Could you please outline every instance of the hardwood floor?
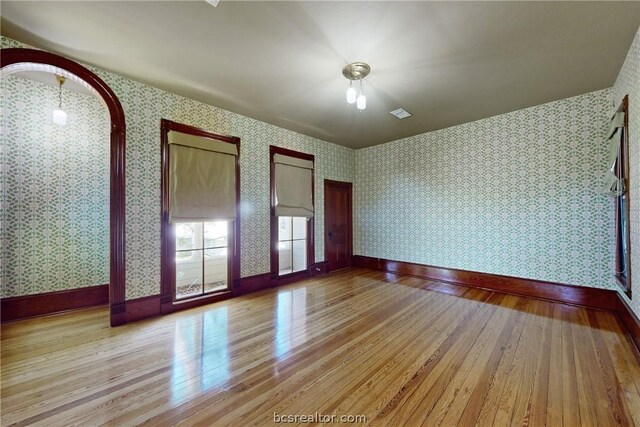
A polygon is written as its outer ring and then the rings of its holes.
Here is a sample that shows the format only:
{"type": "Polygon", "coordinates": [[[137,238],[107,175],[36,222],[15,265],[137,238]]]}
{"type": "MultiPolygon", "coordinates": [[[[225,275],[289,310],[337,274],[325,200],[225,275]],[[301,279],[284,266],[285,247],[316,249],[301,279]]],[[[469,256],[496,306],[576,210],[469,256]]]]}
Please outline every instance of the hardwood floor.
{"type": "Polygon", "coordinates": [[[353,269],[255,294],[112,329],[106,307],[2,325],[1,421],[3,425],[232,425],[269,425],[278,416],[313,414],[365,416],[367,425],[509,426],[513,425],[550,426],[640,425],[640,359],[616,317],[609,313],[361,269],[353,269]]]}

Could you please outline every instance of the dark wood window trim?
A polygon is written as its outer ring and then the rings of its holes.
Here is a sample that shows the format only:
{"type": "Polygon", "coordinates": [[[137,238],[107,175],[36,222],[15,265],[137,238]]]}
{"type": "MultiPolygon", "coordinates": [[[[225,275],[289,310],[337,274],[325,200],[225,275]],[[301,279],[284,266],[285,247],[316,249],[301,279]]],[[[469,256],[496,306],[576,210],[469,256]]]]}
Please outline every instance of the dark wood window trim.
{"type": "Polygon", "coordinates": [[[615,274],[616,280],[622,291],[630,298],[632,290],[631,281],[631,260],[630,253],[631,249],[630,242],[630,226],[629,221],[630,217],[629,202],[630,189],[629,184],[629,137],[628,133],[629,125],[629,117],[628,95],[626,95],[616,112],[624,112],[624,126],[622,130],[622,134],[619,140],[619,155],[618,162],[621,162],[621,176],[617,177],[624,180],[625,188],[624,194],[616,197],[615,200],[616,235],[615,266],[615,274]],[[626,277],[621,274],[623,270],[622,249],[622,241],[623,237],[626,241],[626,246],[629,250],[626,257],[625,263],[628,270],[626,277]],[[626,216],[626,233],[622,233],[621,214],[626,216]],[[625,202],[621,210],[621,204],[623,197],[625,202]]]}
{"type": "Polygon", "coordinates": [[[120,102],[115,94],[107,84],[95,74],[81,65],[64,57],[40,50],[19,48],[2,49],[0,57],[0,67],[4,68],[11,65],[21,63],[41,64],[50,65],[67,71],[77,76],[91,86],[104,101],[109,111],[111,123],[110,130],[110,262],[109,294],[110,316],[110,323],[112,327],[126,323],[125,292],[125,154],[126,127],[124,111],[120,102]]]}
{"type": "Polygon", "coordinates": [[[216,134],[202,129],[162,119],[161,124],[161,301],[161,313],[167,313],[206,304],[217,301],[232,294],[234,284],[240,277],[240,147],[240,138],[216,134]],[[198,296],[191,298],[183,298],[176,300],[174,287],[175,279],[175,241],[173,237],[173,227],[169,222],[169,153],[168,134],[171,130],[183,133],[225,142],[236,145],[238,152],[235,169],[236,177],[236,202],[238,218],[229,226],[233,228],[229,242],[229,246],[232,250],[232,255],[228,258],[229,284],[229,289],[198,296]]]}
{"type": "Polygon", "coordinates": [[[278,232],[278,222],[275,213],[275,197],[274,158],[275,154],[279,154],[311,161],[314,162],[314,169],[312,172],[312,199],[315,208],[315,167],[314,156],[310,154],[296,151],[275,146],[270,146],[270,187],[271,207],[270,211],[271,223],[271,236],[270,240],[271,246],[271,284],[276,285],[289,283],[309,277],[311,274],[311,268],[315,261],[314,228],[314,223],[315,217],[309,218],[307,229],[307,269],[305,270],[281,276],[279,274],[278,232]]]}

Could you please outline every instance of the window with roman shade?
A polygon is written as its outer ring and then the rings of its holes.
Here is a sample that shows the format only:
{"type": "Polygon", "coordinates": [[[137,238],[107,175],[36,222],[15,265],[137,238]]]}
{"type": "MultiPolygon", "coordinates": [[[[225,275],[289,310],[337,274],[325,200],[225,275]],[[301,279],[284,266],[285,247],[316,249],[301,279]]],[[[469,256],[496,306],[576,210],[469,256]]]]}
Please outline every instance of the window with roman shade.
{"type": "Polygon", "coordinates": [[[310,154],[291,150],[280,147],[270,146],[271,172],[271,271],[273,280],[296,275],[303,276],[310,274],[310,265],[313,261],[314,253],[314,156],[310,154]]]}
{"type": "Polygon", "coordinates": [[[236,158],[238,151],[236,144],[178,132],[172,130],[168,132],[169,156],[169,221],[173,223],[220,220],[233,220],[237,217],[236,182],[236,158]]]}
{"type": "Polygon", "coordinates": [[[605,183],[604,187],[601,191],[612,196],[617,196],[621,194],[625,191],[624,172],[622,169],[623,163],[620,159],[622,153],[623,145],[621,142],[624,138],[625,111],[618,111],[613,116],[611,120],[609,130],[607,135],[608,145],[607,168],[604,179],[605,183]]]}
{"type": "Polygon", "coordinates": [[[310,218],[314,216],[313,195],[313,175],[314,161],[280,154],[273,154],[274,173],[275,200],[275,216],[280,217],[301,217],[310,218]]]}
{"type": "Polygon", "coordinates": [[[602,192],[614,198],[615,218],[615,268],[614,275],[622,290],[631,298],[630,225],[629,196],[629,177],[628,96],[625,96],[620,106],[611,118],[609,130],[607,134],[608,146],[608,155],[605,176],[605,185],[602,192]]]}
{"type": "Polygon", "coordinates": [[[190,300],[190,304],[200,304],[230,293],[235,280],[240,277],[240,223],[237,210],[240,191],[240,138],[216,134],[205,130],[163,119],[161,123],[161,192],[162,212],[161,233],[162,241],[161,264],[161,304],[163,312],[170,312],[185,306],[175,305],[190,300]]]}

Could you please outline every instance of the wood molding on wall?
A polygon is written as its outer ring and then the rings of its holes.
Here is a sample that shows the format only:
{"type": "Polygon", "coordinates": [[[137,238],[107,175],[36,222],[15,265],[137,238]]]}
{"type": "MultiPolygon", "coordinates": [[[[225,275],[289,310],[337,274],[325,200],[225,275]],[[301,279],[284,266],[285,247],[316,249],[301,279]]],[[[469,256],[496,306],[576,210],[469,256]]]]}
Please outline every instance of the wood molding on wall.
{"type": "MultiPolygon", "coordinates": [[[[311,276],[307,271],[303,271],[301,275],[287,276],[285,280],[273,280],[270,273],[265,273],[239,279],[234,282],[232,291],[226,291],[208,295],[200,298],[192,299],[181,302],[162,303],[160,294],[135,299],[126,301],[126,306],[125,310],[127,323],[161,315],[205,305],[260,291],[262,290],[307,279],[311,276]]],[[[319,263],[309,266],[316,275],[324,274],[324,263],[319,263]]]]}
{"type": "Polygon", "coordinates": [[[395,273],[415,276],[423,278],[506,293],[546,300],[613,311],[617,311],[619,305],[616,291],[589,287],[568,285],[530,279],[439,267],[356,255],[353,261],[354,266],[370,268],[395,273]]]}
{"type": "Polygon", "coordinates": [[[310,262],[315,259],[315,217],[308,218],[307,228],[307,269],[302,272],[298,272],[283,276],[279,276],[279,253],[277,245],[278,243],[278,220],[275,214],[275,203],[276,199],[275,190],[275,177],[274,156],[277,154],[297,158],[314,162],[314,168],[312,171],[312,186],[311,191],[312,201],[315,210],[316,197],[315,196],[315,159],[314,155],[285,148],[271,145],[270,148],[270,267],[272,281],[278,284],[283,284],[290,283],[301,280],[302,275],[299,273],[306,273],[306,278],[310,277],[313,265],[310,262]]]}
{"type": "MultiPolygon", "coordinates": [[[[209,304],[216,302],[307,279],[312,276],[325,275],[325,262],[310,265],[311,275],[306,271],[294,277],[288,277],[284,280],[272,280],[270,272],[238,279],[234,282],[233,290],[207,295],[200,298],[166,304],[162,303],[160,294],[133,299],[111,306],[111,315],[115,311],[122,320],[122,324],[209,304]]],[[[109,304],[109,285],[102,285],[78,289],[1,299],[2,322],[12,321],[96,306],[109,304]]]]}
{"type": "Polygon", "coordinates": [[[93,72],[76,62],[61,56],[41,50],[21,48],[2,49],[0,57],[0,67],[4,68],[16,64],[39,64],[50,65],[68,71],[81,79],[93,88],[108,108],[110,116],[110,208],[110,273],[107,297],[110,305],[110,326],[116,326],[126,322],[122,308],[126,298],[125,283],[125,200],[126,187],[125,183],[126,129],[124,110],[119,100],[111,88],[93,72]]]}
{"type": "Polygon", "coordinates": [[[161,171],[161,286],[161,313],[168,313],[178,310],[220,300],[220,296],[230,295],[237,280],[240,276],[240,268],[241,256],[240,252],[241,230],[239,218],[240,206],[240,155],[241,151],[240,138],[232,136],[222,135],[191,126],[161,118],[160,127],[161,142],[160,147],[161,171]],[[175,294],[175,243],[173,236],[173,227],[169,221],[169,166],[170,154],[168,136],[169,131],[178,132],[202,137],[235,145],[237,152],[235,160],[235,185],[236,207],[238,218],[229,225],[230,234],[229,249],[231,254],[228,258],[228,276],[230,288],[215,295],[207,295],[199,296],[187,301],[177,301],[175,294]]]}
{"type": "Polygon", "coordinates": [[[105,305],[109,304],[109,286],[105,284],[95,286],[37,294],[14,297],[4,298],[0,300],[1,315],[1,321],[5,322],[41,316],[84,308],[105,305]]]}
{"type": "MultiPolygon", "coordinates": [[[[408,275],[465,286],[568,304],[607,310],[617,313],[621,323],[628,331],[631,339],[640,353],[640,321],[619,292],[611,290],[568,285],[507,276],[430,266],[355,255],[353,259],[353,266],[403,275],[408,275]]],[[[286,281],[272,280],[270,272],[239,279],[234,283],[233,290],[175,304],[170,311],[163,308],[160,294],[129,300],[121,304],[111,306],[111,313],[115,308],[126,323],[128,323],[232,298],[325,274],[326,262],[322,262],[311,265],[311,274],[304,274],[286,281]]],[[[84,288],[1,299],[1,321],[6,322],[109,304],[109,288],[107,284],[84,288]]]]}
{"type": "Polygon", "coordinates": [[[617,314],[620,321],[629,333],[631,339],[640,353],[640,321],[618,291],[612,290],[562,284],[523,278],[439,267],[371,257],[356,255],[353,258],[353,266],[372,269],[402,275],[409,275],[459,285],[478,288],[561,303],[611,311],[617,314]]]}
{"type": "Polygon", "coordinates": [[[236,281],[233,288],[233,296],[239,296],[258,291],[271,287],[271,275],[272,274],[268,273],[261,274],[242,278],[236,281]]]}
{"type": "Polygon", "coordinates": [[[125,306],[125,315],[126,323],[134,322],[135,321],[157,316],[161,315],[161,294],[149,296],[126,301],[125,306]]]}
{"type": "Polygon", "coordinates": [[[640,353],[640,320],[635,314],[625,300],[621,294],[618,294],[619,298],[618,316],[621,322],[626,328],[629,333],[631,339],[640,353]]]}

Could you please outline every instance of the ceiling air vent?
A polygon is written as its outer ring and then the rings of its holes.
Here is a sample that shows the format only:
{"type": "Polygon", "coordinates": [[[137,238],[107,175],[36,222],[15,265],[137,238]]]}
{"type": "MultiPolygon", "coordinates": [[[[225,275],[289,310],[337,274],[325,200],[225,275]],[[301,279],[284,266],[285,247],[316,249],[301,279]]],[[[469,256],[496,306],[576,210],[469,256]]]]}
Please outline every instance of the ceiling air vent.
{"type": "Polygon", "coordinates": [[[398,118],[401,119],[402,119],[413,116],[412,115],[412,114],[401,108],[389,112],[398,118]]]}

